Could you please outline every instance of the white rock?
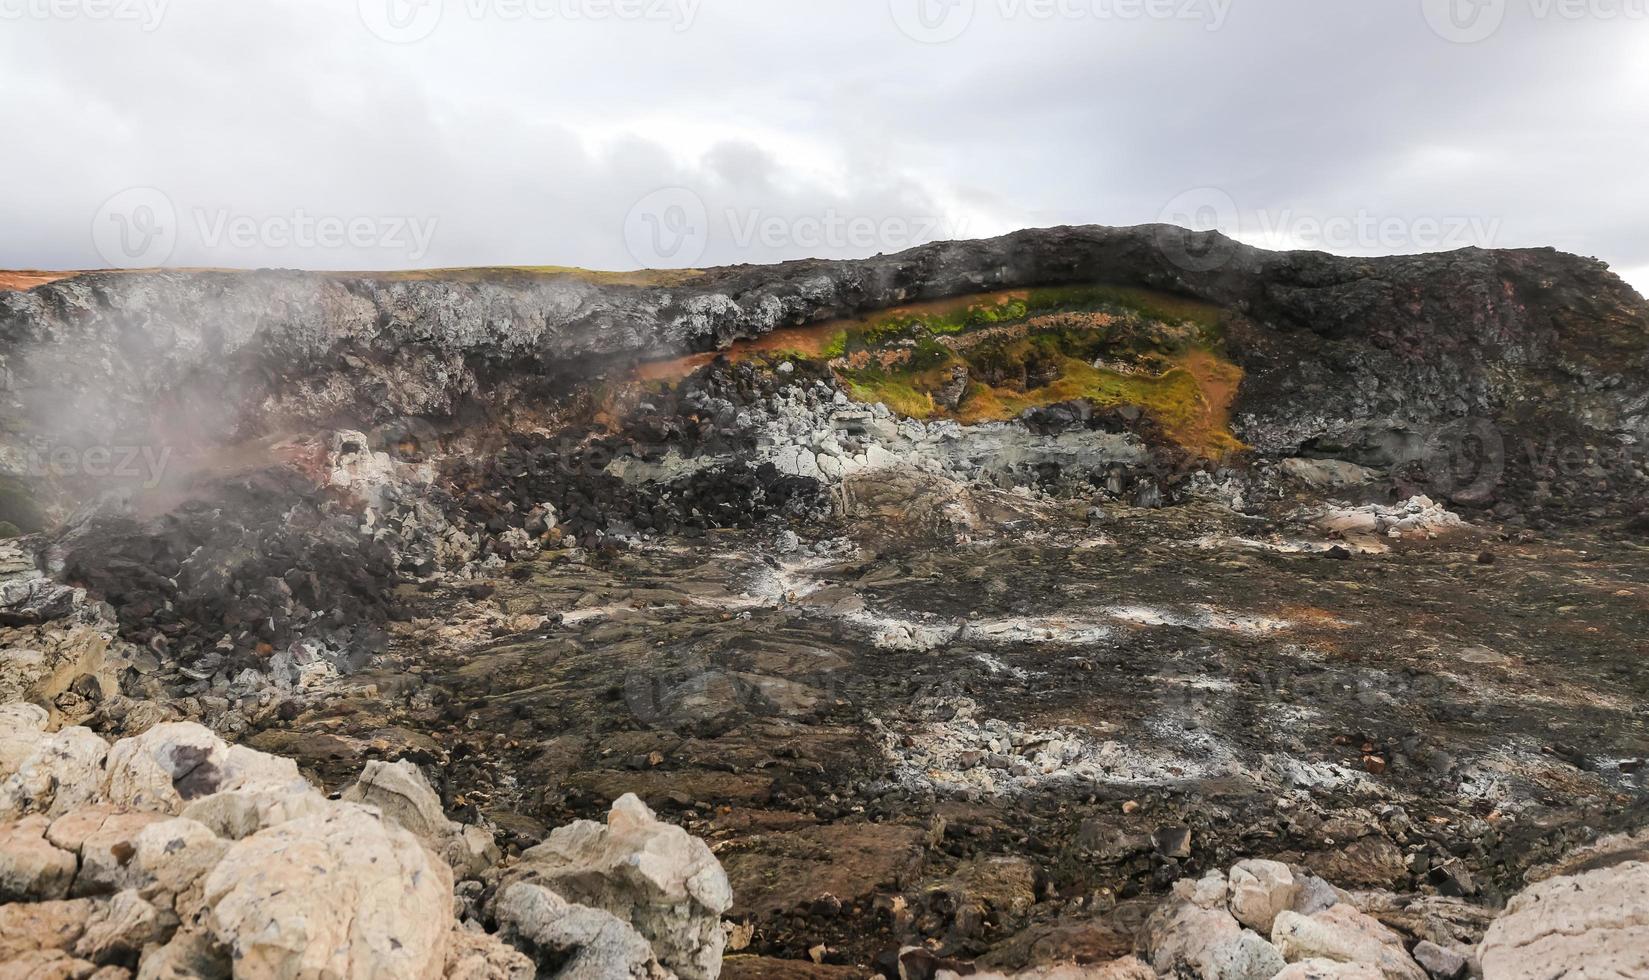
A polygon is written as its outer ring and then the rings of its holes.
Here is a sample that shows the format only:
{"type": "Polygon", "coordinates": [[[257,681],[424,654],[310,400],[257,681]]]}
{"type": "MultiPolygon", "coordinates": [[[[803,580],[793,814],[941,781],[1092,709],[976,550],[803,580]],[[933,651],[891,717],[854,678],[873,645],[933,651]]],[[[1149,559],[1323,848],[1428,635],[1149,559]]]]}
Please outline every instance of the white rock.
{"type": "Polygon", "coordinates": [[[524,951],[544,969],[558,963],[557,980],[641,980],[659,975],[660,970],[651,944],[626,922],[605,911],[571,903],[542,885],[518,882],[505,889],[496,909],[503,939],[524,951]]]}
{"type": "Polygon", "coordinates": [[[292,760],[261,753],[242,746],[230,746],[200,724],[182,722],[157,725],[138,737],[121,740],[109,752],[104,796],[112,803],[133,809],[180,814],[188,802],[220,792],[270,790],[300,792],[310,788],[292,760]]]}
{"type": "Polygon", "coordinates": [[[1373,965],[1389,980],[1428,980],[1425,971],[1410,957],[1397,934],[1351,906],[1341,904],[1308,917],[1287,910],[1277,914],[1272,933],[1272,942],[1290,962],[1317,959],[1373,965]]]}
{"type": "Polygon", "coordinates": [[[1285,961],[1280,952],[1258,935],[1241,927],[1234,917],[1222,909],[1205,909],[1189,902],[1172,902],[1159,909],[1146,923],[1144,943],[1152,966],[1159,974],[1202,978],[1206,980],[1268,980],[1285,967],[1285,961]]]}
{"type": "Polygon", "coordinates": [[[85,805],[96,798],[103,775],[105,758],[110,750],[109,744],[86,728],[72,727],[43,738],[13,774],[0,783],[0,821],[16,818],[26,813],[39,813],[54,817],[85,805]]]}
{"type": "Polygon", "coordinates": [[[367,764],[359,780],[342,794],[343,800],[377,807],[392,821],[423,839],[461,875],[478,875],[502,856],[491,837],[478,828],[461,826],[447,818],[439,798],[421,771],[410,761],[403,760],[395,763],[372,761],[367,764]]]}
{"type": "Polygon", "coordinates": [[[1379,969],[1371,965],[1359,963],[1346,963],[1322,959],[1310,959],[1291,964],[1271,980],[1383,980],[1383,976],[1379,969]]]}
{"type": "Polygon", "coordinates": [[[58,848],[45,838],[50,821],[40,816],[30,816],[22,820],[0,826],[0,903],[51,901],[66,898],[76,873],[77,863],[73,854],[58,848]]]}
{"type": "Polygon", "coordinates": [[[687,980],[714,980],[719,976],[725,937],[719,918],[733,903],[727,875],[707,846],[680,828],[660,821],[636,796],[627,794],[614,803],[605,825],[583,820],[553,831],[545,843],[523,853],[516,878],[542,884],[569,901],[603,910],[627,921],[650,942],[659,961],[687,980]]]}
{"type": "Polygon", "coordinates": [[[1289,868],[1279,862],[1264,860],[1245,860],[1234,865],[1229,873],[1231,894],[1229,908],[1238,921],[1264,935],[1269,935],[1278,913],[1289,909],[1298,891],[1298,886],[1289,868]]]}
{"type": "Polygon", "coordinates": [[[408,832],[387,822],[377,811],[350,804],[336,804],[327,814],[289,821],[235,843],[206,878],[204,900],[209,911],[207,924],[219,943],[233,951],[236,976],[256,980],[323,975],[346,980],[401,978],[428,980],[442,975],[452,922],[452,872],[408,832]]]}
{"type": "Polygon", "coordinates": [[[1564,976],[1614,978],[1649,976],[1649,863],[1630,859],[1620,864],[1540,881],[1514,896],[1502,914],[1491,924],[1478,950],[1484,976],[1490,980],[1518,980],[1564,976]]]}
{"type": "Polygon", "coordinates": [[[0,780],[15,773],[23,762],[34,753],[42,739],[50,717],[44,708],[28,703],[16,702],[0,705],[0,780]]]}

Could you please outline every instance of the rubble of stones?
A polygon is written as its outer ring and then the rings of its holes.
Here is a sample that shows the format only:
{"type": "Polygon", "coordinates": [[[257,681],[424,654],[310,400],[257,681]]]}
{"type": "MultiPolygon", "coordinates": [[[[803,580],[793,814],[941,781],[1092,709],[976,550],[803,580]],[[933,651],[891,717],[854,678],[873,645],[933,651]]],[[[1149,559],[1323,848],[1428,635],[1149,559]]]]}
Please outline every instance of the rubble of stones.
{"type": "MultiPolygon", "coordinates": [[[[1510,544],[1585,523],[1626,549],[1640,547],[1646,484],[1645,305],[1597,264],[1538,250],[1361,260],[1259,251],[1174,229],[1058,229],[850,262],[718,271],[671,285],[612,286],[580,281],[399,282],[181,273],[78,277],[0,298],[5,473],[25,473],[30,440],[107,443],[198,418],[208,447],[279,446],[269,457],[189,474],[154,493],[30,485],[0,477],[0,517],[25,534],[0,543],[0,978],[688,978],[1008,977],[1399,980],[1649,975],[1649,841],[1589,829],[1641,825],[1641,803],[1621,792],[1610,812],[1499,837],[1487,817],[1458,832],[1413,827],[1401,808],[1358,798],[1357,780],[1407,762],[1447,772],[1448,752],[1423,739],[1346,738],[1346,765],[1309,771],[1284,757],[1267,787],[1344,783],[1337,810],[1284,815],[1282,838],[1236,832],[1209,851],[1195,819],[1128,836],[1090,819],[1058,846],[1002,829],[1007,855],[982,851],[957,828],[851,823],[810,843],[811,859],[851,862],[857,848],[945,852],[945,875],[916,889],[878,878],[872,902],[827,894],[761,915],[734,914],[737,848],[688,834],[708,805],[673,790],[655,812],[641,782],[662,760],[644,750],[618,767],[638,788],[598,792],[604,820],[497,826],[461,790],[514,778],[468,740],[436,744],[492,709],[379,663],[395,636],[425,638],[407,620],[448,614],[465,650],[544,637],[558,624],[600,623],[612,610],[589,602],[477,609],[494,590],[556,568],[587,580],[722,540],[742,542],[764,577],[756,595],[714,595],[711,581],[669,582],[728,620],[768,603],[816,616],[931,684],[917,736],[869,721],[875,758],[808,778],[777,775],[764,798],[828,821],[891,816],[914,801],[1011,799],[1040,817],[1095,772],[1166,785],[1204,745],[1187,725],[1177,757],[975,715],[980,685],[1032,688],[1042,676],[994,656],[1009,645],[1077,646],[1127,624],[1231,635],[1240,650],[1273,624],[1221,609],[1092,608],[1050,621],[1029,595],[997,619],[942,607],[902,616],[808,570],[899,582],[922,555],[1014,535],[1065,554],[1110,546],[1118,514],[1213,508],[1188,560],[1244,569],[1245,550],[1352,562],[1482,524],[1510,544]],[[1215,464],[1173,447],[1138,409],[1065,402],[980,426],[910,419],[852,399],[808,360],[717,361],[677,385],[597,413],[568,407],[645,355],[717,348],[736,338],[904,302],[1035,283],[1127,281],[1224,305],[1233,359],[1247,372],[1234,423],[1251,454],[1215,464]],[[1057,896],[1038,860],[1106,854],[1129,872],[1124,894],[1057,896]],[[1501,850],[1545,842],[1513,863],[1518,881],[1476,882],[1465,864],[1491,841],[1501,850]],[[1342,843],[1329,869],[1286,852],[1286,836],[1302,822],[1342,843]],[[847,958],[835,938],[866,925],[902,943],[847,958]],[[1229,252],[1214,272],[1188,273],[1171,254],[1191,247],[1229,252]],[[364,700],[396,706],[357,731],[341,716],[364,700]],[[971,651],[967,666],[916,660],[956,641],[971,651]],[[300,717],[290,752],[267,749],[300,717]],[[371,751],[326,751],[326,738],[371,751]]],[[[805,703],[819,727],[784,728],[805,687],[758,674],[699,673],[650,706],[693,738],[724,722],[700,716],[710,681],[732,684],[773,730],[827,741],[847,710],[805,703]]],[[[1593,760],[1558,742],[1549,751],[1614,788],[1628,787],[1642,759],[1593,760]]],[[[517,703],[514,727],[477,735],[525,756],[566,749],[508,744],[535,722],[517,703]]],[[[619,754],[653,736],[626,722],[604,727],[619,754]]],[[[648,601],[618,573],[611,606],[648,601]]],[[[1439,719],[1479,710],[1454,697],[1427,708],[1439,719]]],[[[1070,656],[1070,676],[1096,677],[1096,657],[1070,656]]]]}

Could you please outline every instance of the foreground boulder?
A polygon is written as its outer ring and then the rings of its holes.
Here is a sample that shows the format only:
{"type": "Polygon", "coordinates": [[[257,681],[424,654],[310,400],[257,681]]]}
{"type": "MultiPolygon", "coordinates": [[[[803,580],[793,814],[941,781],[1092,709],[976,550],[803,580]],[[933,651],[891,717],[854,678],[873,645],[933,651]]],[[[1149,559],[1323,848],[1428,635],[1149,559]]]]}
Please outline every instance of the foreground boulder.
{"type": "Polygon", "coordinates": [[[232,955],[238,976],[275,978],[303,976],[436,978],[442,976],[452,924],[452,873],[412,835],[369,808],[340,803],[324,814],[296,820],[260,832],[233,845],[205,878],[204,896],[210,932],[232,955]]]}
{"type": "Polygon", "coordinates": [[[1590,977],[1649,977],[1649,861],[1632,859],[1542,880],[1512,898],[1504,913],[1491,924],[1478,951],[1486,980],[1530,980],[1568,975],[1590,977]]]}
{"type": "Polygon", "coordinates": [[[732,892],[724,870],[706,845],[680,828],[660,821],[636,796],[627,794],[613,804],[606,825],[583,820],[553,831],[546,842],[524,853],[518,866],[511,871],[506,886],[519,882],[538,884],[571,903],[606,912],[632,926],[650,944],[660,963],[686,980],[717,980],[725,942],[720,916],[732,905],[732,892]]]}

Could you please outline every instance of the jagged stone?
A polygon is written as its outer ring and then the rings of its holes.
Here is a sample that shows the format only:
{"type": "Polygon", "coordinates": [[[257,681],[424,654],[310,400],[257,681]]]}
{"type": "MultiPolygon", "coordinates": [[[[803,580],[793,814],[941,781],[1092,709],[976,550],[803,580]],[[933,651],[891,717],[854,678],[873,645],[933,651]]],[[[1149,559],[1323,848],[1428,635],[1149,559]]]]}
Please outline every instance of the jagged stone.
{"type": "Polygon", "coordinates": [[[1285,966],[1284,956],[1262,937],[1244,928],[1224,909],[1204,908],[1190,902],[1176,900],[1158,909],[1146,922],[1140,942],[1146,958],[1159,974],[1179,974],[1204,980],[1268,980],[1285,966]]]}
{"type": "Polygon", "coordinates": [[[1649,976],[1649,863],[1630,859],[1622,863],[1542,880],[1513,897],[1502,914],[1490,925],[1478,952],[1485,976],[1497,980],[1516,980],[1572,975],[1583,965],[1585,976],[1608,977],[1649,976]]]}
{"type": "Polygon", "coordinates": [[[1365,963],[1348,963],[1325,959],[1309,959],[1290,964],[1271,980],[1384,980],[1384,976],[1378,968],[1365,963]]]}
{"type": "Polygon", "coordinates": [[[324,814],[286,822],[234,843],[206,878],[204,893],[208,926],[220,945],[231,950],[237,977],[270,978],[303,975],[329,975],[347,978],[390,977],[427,980],[441,975],[453,924],[451,871],[409,833],[387,822],[377,811],[350,804],[337,804],[324,814]]]}
{"type": "Polygon", "coordinates": [[[552,975],[563,980],[656,980],[667,974],[656,958],[653,946],[627,922],[605,911],[571,903],[542,885],[518,882],[505,889],[496,907],[502,938],[528,954],[537,965],[541,975],[552,975]]]}
{"type": "Polygon", "coordinates": [[[144,947],[162,937],[163,927],[160,911],[133,891],[123,891],[99,905],[86,923],[84,931],[73,947],[74,954],[95,964],[134,958],[144,947]]]}
{"type": "Polygon", "coordinates": [[[1230,891],[1229,910],[1239,922],[1263,935],[1269,935],[1276,916],[1281,912],[1289,909],[1298,891],[1298,886],[1288,866],[1275,861],[1259,860],[1239,861],[1229,872],[1230,891]]]}
{"type": "Polygon", "coordinates": [[[508,945],[496,936],[460,929],[454,932],[448,951],[445,972],[445,980],[535,980],[537,970],[532,960],[522,952],[508,945]]]}
{"type": "Polygon", "coordinates": [[[18,821],[0,826],[0,902],[61,900],[67,897],[76,872],[77,863],[74,855],[55,846],[45,838],[50,821],[40,816],[31,816],[18,821]]]}
{"type": "Polygon", "coordinates": [[[412,762],[403,760],[395,763],[372,761],[367,764],[358,781],[343,793],[342,800],[379,807],[386,817],[425,840],[462,876],[475,876],[498,861],[500,853],[491,837],[478,828],[462,826],[447,818],[438,796],[421,771],[412,762]]]}
{"type": "Polygon", "coordinates": [[[34,753],[44,736],[50,717],[46,710],[34,704],[16,702],[0,704],[0,781],[14,774],[25,760],[34,753]]]}
{"type": "Polygon", "coordinates": [[[678,827],[661,822],[636,796],[626,794],[613,804],[605,825],[583,820],[555,830],[545,843],[525,852],[511,878],[539,883],[571,902],[602,910],[628,922],[649,941],[660,962],[687,980],[714,980],[719,974],[725,938],[719,917],[732,905],[732,893],[726,874],[707,846],[678,827]]]}
{"type": "Polygon", "coordinates": [[[302,792],[310,788],[293,761],[240,746],[230,746],[206,728],[193,722],[159,724],[136,737],[122,740],[109,751],[104,795],[110,802],[124,807],[179,814],[190,801],[221,792],[269,790],[302,792]]]}
{"type": "Polygon", "coordinates": [[[110,749],[108,743],[86,728],[72,727],[45,737],[39,742],[34,752],[24,759],[15,772],[0,783],[0,820],[13,819],[24,814],[37,813],[55,817],[87,804],[97,797],[102,779],[104,761],[110,749]]]}
{"type": "Polygon", "coordinates": [[[146,897],[171,910],[182,896],[184,908],[192,907],[201,881],[218,863],[230,846],[201,824],[184,818],[156,820],[134,828],[130,822],[111,830],[119,821],[110,821],[101,832],[88,837],[81,851],[81,869],[72,892],[77,895],[104,894],[137,888],[146,897]]]}
{"type": "Polygon", "coordinates": [[[0,904],[0,964],[12,962],[29,953],[51,950],[70,951],[85,932],[87,925],[99,908],[91,899],[0,904]]]}
{"type": "Polygon", "coordinates": [[[1427,980],[1425,972],[1408,954],[1399,936],[1372,918],[1348,905],[1341,904],[1308,917],[1286,911],[1277,915],[1272,934],[1272,942],[1289,962],[1322,959],[1346,963],[1361,963],[1375,967],[1388,980],[1427,980]]]}

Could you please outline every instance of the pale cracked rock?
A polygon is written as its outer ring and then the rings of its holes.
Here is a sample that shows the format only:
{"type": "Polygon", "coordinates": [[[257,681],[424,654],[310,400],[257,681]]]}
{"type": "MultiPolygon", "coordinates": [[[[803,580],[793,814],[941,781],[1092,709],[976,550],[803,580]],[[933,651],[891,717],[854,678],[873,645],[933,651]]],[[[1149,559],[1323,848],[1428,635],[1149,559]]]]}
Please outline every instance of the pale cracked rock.
{"type": "Polygon", "coordinates": [[[194,904],[197,884],[216,866],[230,846],[202,824],[183,818],[154,820],[136,828],[117,819],[105,824],[105,829],[87,838],[81,852],[81,869],[75,883],[74,895],[102,894],[132,889],[170,909],[181,895],[186,906],[194,904]]]}
{"type": "Polygon", "coordinates": [[[719,976],[725,937],[719,918],[733,903],[727,876],[707,845],[680,828],[660,821],[636,796],[627,794],[614,803],[605,825],[582,820],[553,831],[546,842],[525,852],[510,878],[542,884],[569,901],[605,911],[629,923],[650,942],[659,961],[687,980],[714,980],[719,976]]]}
{"type": "Polygon", "coordinates": [[[1291,964],[1272,978],[1272,980],[1383,980],[1383,975],[1379,969],[1371,965],[1362,963],[1346,963],[1323,959],[1310,959],[1291,964]]]}
{"type": "Polygon", "coordinates": [[[87,921],[84,932],[73,948],[75,955],[98,964],[134,958],[149,944],[163,936],[162,917],[158,910],[134,891],[124,891],[101,903],[87,921]]]}
{"type": "Polygon", "coordinates": [[[669,975],[658,963],[652,945],[627,922],[605,911],[571,903],[544,886],[519,881],[504,890],[496,909],[502,938],[524,952],[536,963],[542,973],[564,980],[648,980],[669,975]]]}
{"type": "Polygon", "coordinates": [[[393,762],[369,761],[358,780],[341,795],[343,800],[377,807],[392,821],[426,841],[461,875],[474,876],[497,862],[501,855],[491,837],[478,828],[462,826],[447,818],[437,794],[419,769],[411,761],[393,762]]]}
{"type": "Polygon", "coordinates": [[[233,844],[205,880],[206,923],[220,944],[232,950],[236,976],[257,980],[322,975],[345,980],[429,980],[442,975],[452,926],[452,874],[414,835],[384,820],[378,811],[350,804],[337,804],[325,814],[286,822],[233,844]]]}
{"type": "Polygon", "coordinates": [[[16,771],[0,783],[0,822],[32,812],[54,817],[90,803],[96,798],[103,776],[105,759],[110,751],[108,743],[88,729],[74,727],[43,737],[29,756],[21,762],[16,771]]]}
{"type": "Polygon", "coordinates": [[[300,793],[310,788],[292,760],[228,744],[200,724],[182,722],[157,725],[141,735],[118,742],[109,752],[104,793],[109,802],[129,808],[179,814],[190,801],[222,792],[278,791],[300,793]]]}
{"type": "Polygon", "coordinates": [[[1230,895],[1229,910],[1239,922],[1263,935],[1269,935],[1277,914],[1290,909],[1299,888],[1289,868],[1280,862],[1265,860],[1244,860],[1230,868],[1229,879],[1230,895]]]}
{"type": "Polygon", "coordinates": [[[1408,955],[1398,934],[1349,905],[1340,904],[1308,917],[1287,910],[1278,914],[1271,935],[1272,942],[1290,963],[1317,959],[1372,965],[1388,980],[1427,980],[1427,973],[1408,955]]]}
{"type": "Polygon", "coordinates": [[[523,953],[491,935],[459,929],[454,931],[449,945],[445,969],[445,980],[535,980],[537,969],[532,960],[523,953]]]}
{"type": "Polygon", "coordinates": [[[45,733],[50,717],[45,709],[33,704],[16,702],[0,705],[0,781],[14,774],[25,760],[35,752],[45,733]]]}
{"type": "Polygon", "coordinates": [[[20,821],[0,826],[0,902],[61,900],[67,896],[76,873],[77,863],[74,854],[56,847],[45,838],[50,822],[42,816],[30,816],[20,821]]]}
{"type": "Polygon", "coordinates": [[[11,963],[27,954],[52,950],[70,951],[85,932],[87,924],[98,911],[99,905],[92,900],[77,900],[0,904],[0,964],[11,963]]]}
{"type": "Polygon", "coordinates": [[[1633,860],[1611,866],[1543,880],[1513,897],[1500,917],[1491,924],[1478,950],[1485,980],[1519,980],[1565,976],[1578,980],[1649,976],[1649,863],[1633,860]]]}
{"type": "Polygon", "coordinates": [[[1142,937],[1142,945],[1150,963],[1159,974],[1200,978],[1204,980],[1268,980],[1286,966],[1283,955],[1262,937],[1242,927],[1232,915],[1220,908],[1203,908],[1186,900],[1163,906],[1147,920],[1142,937]]]}

